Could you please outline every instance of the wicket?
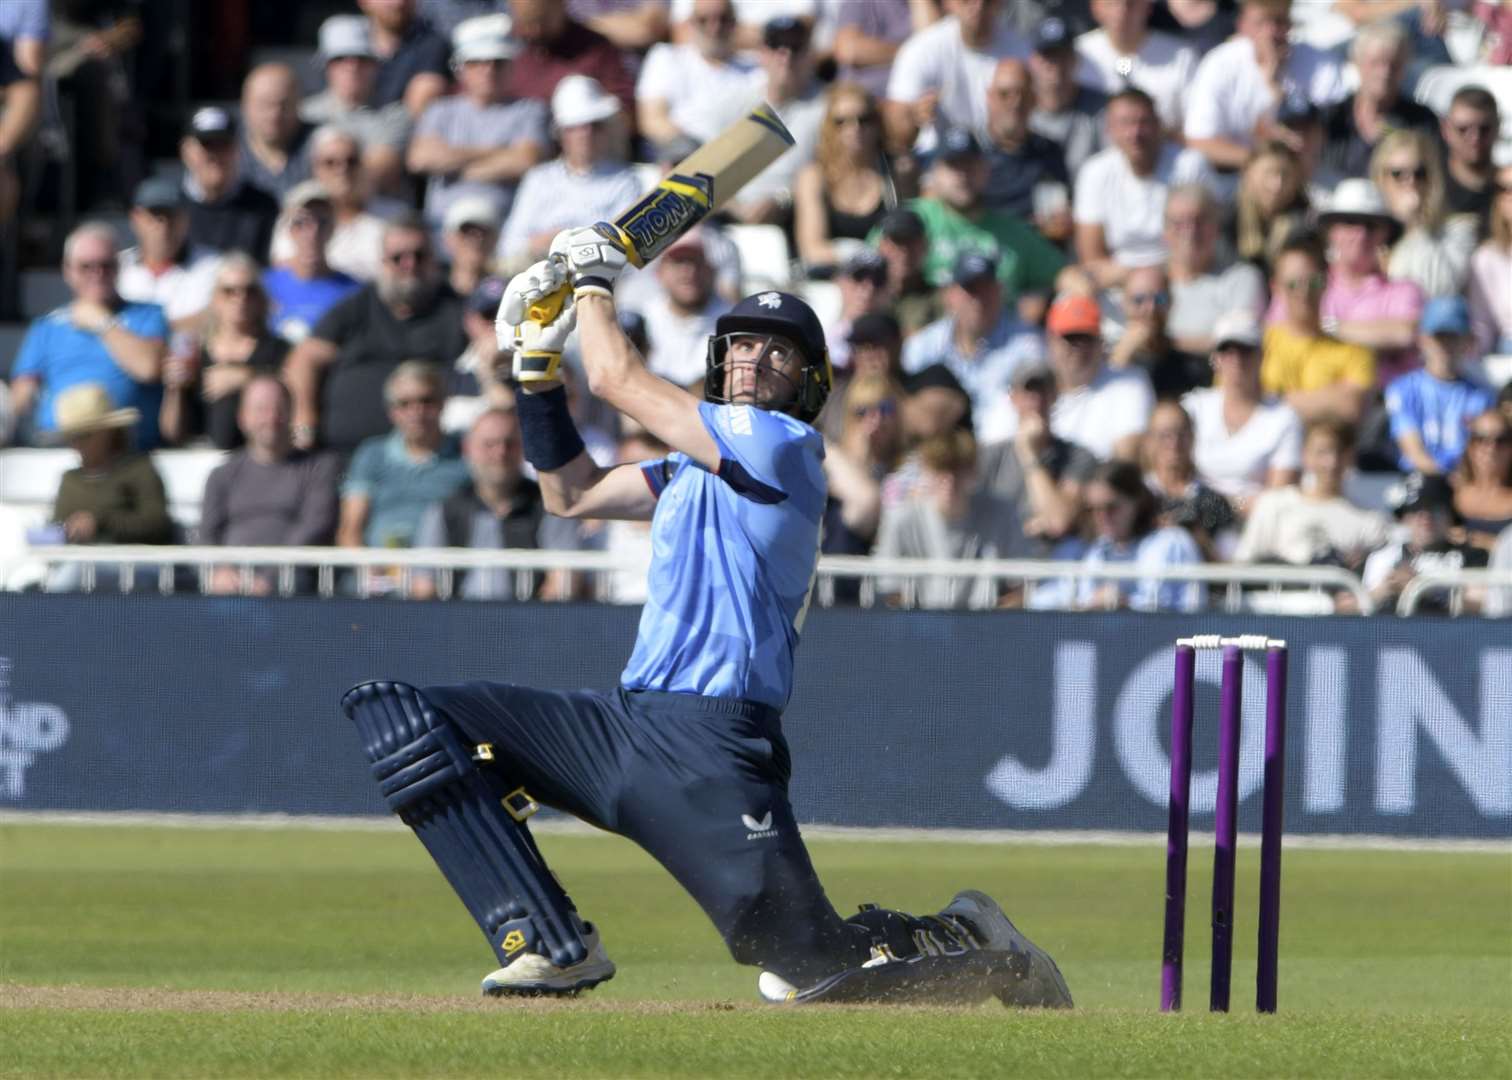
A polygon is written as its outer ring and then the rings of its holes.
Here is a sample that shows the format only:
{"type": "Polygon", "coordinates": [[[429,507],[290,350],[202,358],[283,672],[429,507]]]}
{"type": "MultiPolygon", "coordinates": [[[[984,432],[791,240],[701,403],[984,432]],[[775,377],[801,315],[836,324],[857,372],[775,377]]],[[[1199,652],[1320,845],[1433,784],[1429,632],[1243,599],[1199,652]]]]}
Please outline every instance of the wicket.
{"type": "Polygon", "coordinates": [[[1197,651],[1222,649],[1217,798],[1215,812],[1215,858],[1212,900],[1212,952],[1210,1010],[1227,1012],[1229,1008],[1232,955],[1243,664],[1245,650],[1263,650],[1266,655],[1265,735],[1256,1007],[1259,1012],[1276,1012],[1277,1000],[1281,845],[1283,824],[1287,662],[1287,643],[1260,635],[1230,637],[1203,635],[1177,639],[1171,733],[1171,761],[1161,993],[1161,1011],[1181,1009],[1196,660],[1197,651]]]}

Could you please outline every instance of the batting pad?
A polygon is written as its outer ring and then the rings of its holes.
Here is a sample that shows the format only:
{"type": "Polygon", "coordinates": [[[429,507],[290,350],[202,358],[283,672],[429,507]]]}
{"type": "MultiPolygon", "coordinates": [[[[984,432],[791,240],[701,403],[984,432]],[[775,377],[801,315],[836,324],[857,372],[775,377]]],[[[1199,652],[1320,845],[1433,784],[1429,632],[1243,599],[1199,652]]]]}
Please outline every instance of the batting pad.
{"type": "Polygon", "coordinates": [[[538,952],[563,969],[586,958],[587,952],[572,903],[546,866],[523,820],[536,808],[522,789],[511,789],[492,768],[478,764],[489,757],[486,749],[471,746],[454,723],[407,683],[367,682],[353,688],[342,698],[341,709],[356,726],[387,804],[415,832],[488,939],[504,967],[525,952],[538,952]]]}

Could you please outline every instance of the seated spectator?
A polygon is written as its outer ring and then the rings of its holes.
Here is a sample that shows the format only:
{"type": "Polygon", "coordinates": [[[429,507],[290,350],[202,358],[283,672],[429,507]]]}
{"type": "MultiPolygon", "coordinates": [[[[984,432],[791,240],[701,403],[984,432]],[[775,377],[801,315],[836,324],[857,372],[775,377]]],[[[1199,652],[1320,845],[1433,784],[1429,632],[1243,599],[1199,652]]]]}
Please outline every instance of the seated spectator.
{"type": "Polygon", "coordinates": [[[1280,317],[1270,323],[1264,334],[1261,379],[1265,392],[1283,396],[1287,404],[1306,422],[1332,416],[1351,422],[1358,421],[1376,384],[1374,360],[1369,350],[1331,337],[1321,327],[1321,299],[1327,282],[1322,254],[1309,238],[1300,238],[1284,244],[1275,261],[1272,291],[1279,299],[1280,317]]]}
{"type": "Polygon", "coordinates": [[[1382,138],[1371,161],[1371,177],[1384,196],[1387,209],[1403,230],[1391,250],[1386,274],[1395,279],[1413,281],[1430,297],[1461,294],[1469,275],[1470,260],[1478,240],[1483,217],[1446,214],[1444,176],[1441,155],[1432,137],[1418,131],[1392,131],[1382,138]]]}
{"type": "Polygon", "coordinates": [[[242,85],[240,139],[238,169],[248,184],[281,201],[291,189],[311,176],[307,140],[310,128],[299,116],[299,85],[295,72],[287,64],[269,63],[254,67],[247,75],[242,85]]]}
{"type": "MultiPolygon", "coordinates": [[[[342,489],[336,544],[345,547],[411,547],[426,507],[451,495],[468,480],[467,467],[461,457],[459,440],[442,432],[439,422],[443,404],[443,381],[437,366],[423,362],[408,361],[398,366],[385,382],[384,393],[393,431],[365,440],[352,459],[342,489]]],[[[371,586],[380,575],[370,575],[371,586]]]]}
{"type": "MultiPolygon", "coordinates": [[[[311,133],[308,143],[315,180],[328,194],[334,217],[332,236],[326,247],[326,255],[331,267],[362,283],[372,282],[379,274],[384,227],[384,203],[393,201],[372,197],[363,146],[357,137],[335,126],[322,126],[311,133]]],[[[275,236],[272,257],[275,263],[288,256],[289,244],[287,236],[275,236]]]]}
{"type": "Polygon", "coordinates": [[[1454,505],[1470,543],[1489,550],[1499,534],[1512,524],[1512,420],[1504,410],[1489,410],[1470,420],[1468,445],[1455,471],[1454,505]]]}
{"type": "Polygon", "coordinates": [[[641,310],[652,349],[645,361],[652,372],[682,386],[701,386],[705,375],[708,336],[713,332],[717,318],[730,308],[729,302],[714,292],[715,273],[710,261],[705,235],[706,226],[700,226],[685,234],[659,257],[653,270],[662,290],[641,310]]]}
{"type": "Polygon", "coordinates": [[[1400,376],[1386,387],[1385,400],[1392,436],[1400,452],[1399,466],[1402,471],[1434,475],[1451,473],[1465,451],[1469,420],[1493,407],[1493,392],[1464,374],[1463,364],[1473,345],[1468,307],[1463,299],[1456,297],[1431,300],[1425,308],[1417,340],[1424,367],[1400,376]]]}
{"type": "Polygon", "coordinates": [[[1265,276],[1252,264],[1237,260],[1222,268],[1217,257],[1220,229],[1217,202],[1205,187],[1196,184],[1173,187],[1168,194],[1165,211],[1164,240],[1168,254],[1167,271],[1171,300],[1165,327],[1175,349],[1188,357],[1207,358],[1214,345],[1213,331],[1220,317],[1232,311],[1247,311],[1258,319],[1266,307],[1265,276]]]}
{"type": "Polygon", "coordinates": [[[882,146],[881,118],[876,101],[858,85],[842,82],[830,88],[813,159],[798,171],[794,184],[794,231],[798,255],[810,276],[823,277],[843,260],[844,241],[862,242],[897,205],[899,181],[882,146]]]}
{"type": "Polygon", "coordinates": [[[956,128],[980,132],[986,125],[986,90],[996,63],[1005,58],[1023,58],[1029,51],[1028,46],[1003,17],[1005,5],[1001,0],[983,0],[979,3],[953,5],[946,16],[912,35],[903,43],[895,57],[887,86],[884,112],[891,144],[900,151],[913,146],[921,130],[956,128]]]}
{"type": "Polygon", "coordinates": [[[796,143],[732,197],[724,212],[742,223],[779,225],[792,235],[794,192],[799,172],[814,160],[826,109],[825,86],[815,77],[815,55],[810,42],[810,29],[804,20],[781,14],[767,21],[757,54],[764,79],[763,99],[777,110],[796,143]]]}
{"type": "MultiPolygon", "coordinates": [[[[1152,572],[1174,566],[1202,563],[1202,554],[1192,536],[1182,528],[1160,525],[1160,502],[1144,483],[1139,466],[1129,460],[1099,464],[1086,484],[1086,505],[1091,516],[1092,539],[1087,544],[1070,540],[1057,549],[1057,558],[1077,560],[1084,569],[1127,563],[1152,572]]],[[[1100,580],[1093,575],[1047,582],[1034,589],[1029,605],[1035,608],[1070,607],[1083,610],[1125,608],[1144,611],[1164,610],[1197,611],[1204,605],[1206,589],[1199,583],[1146,578],[1100,580]]]]}
{"type": "Polygon", "coordinates": [[[1240,519],[1233,503],[1201,479],[1194,453],[1196,438],[1192,418],[1178,402],[1167,400],[1156,403],[1143,443],[1141,461],[1147,486],[1160,502],[1160,523],[1189,531],[1207,561],[1225,561],[1237,542],[1240,519]]]}
{"type": "MultiPolygon", "coordinates": [[[[929,439],[918,448],[920,475],[917,489],[898,504],[882,509],[875,554],[881,558],[951,559],[955,560],[1012,558],[1024,548],[1017,507],[977,484],[977,443],[969,431],[958,430],[929,439]]],[[[914,602],[922,608],[993,608],[999,601],[999,583],[989,577],[954,578],[928,577],[921,580],[882,577],[877,586],[891,604],[914,602]]]]}
{"type": "Polygon", "coordinates": [[[486,199],[466,196],[451,204],[443,221],[441,237],[446,259],[447,286],[458,297],[469,297],[494,271],[494,258],[501,232],[502,220],[493,203],[486,199]]]}
{"type": "Polygon", "coordinates": [[[883,375],[868,375],[851,378],[837,402],[841,416],[838,440],[826,445],[824,468],[830,489],[825,514],[822,550],[828,553],[856,555],[870,554],[881,510],[881,481],[897,467],[902,455],[902,430],[898,412],[902,396],[901,387],[883,375]]]}
{"type": "Polygon", "coordinates": [[[234,449],[243,443],[238,421],[241,391],[258,375],[277,374],[287,354],[289,344],[272,331],[269,320],[270,303],[256,262],[243,253],[230,253],[220,263],[213,283],[211,303],[202,327],[202,338],[175,338],[175,354],[165,361],[163,378],[165,386],[160,419],[164,440],[173,445],[184,445],[204,436],[218,449],[234,449]]]}
{"type": "Polygon", "coordinates": [[[559,157],[532,167],[523,176],[499,243],[497,255],[506,266],[523,266],[545,256],[556,233],[585,221],[611,220],[639,198],[643,184],[626,159],[627,131],[619,100],[588,76],[572,75],[560,80],[551,98],[551,113],[562,152],[559,157]]]}
{"type": "Polygon", "coordinates": [[[290,353],[283,372],[294,398],[294,436],[297,447],[320,446],[350,453],[364,439],[386,432],[390,426],[380,387],[402,360],[422,358],[439,365],[450,364],[466,347],[459,301],[444,293],[426,229],[417,218],[391,221],[383,236],[383,264],[377,280],[331,308],[307,338],[290,353]]]}
{"type": "Polygon", "coordinates": [[[512,21],[511,34],[525,45],[511,66],[509,88],[511,96],[549,102],[561,81],[572,76],[590,77],[616,98],[625,109],[633,108],[635,98],[635,86],[626,51],[599,32],[578,20],[566,5],[556,0],[509,0],[508,8],[512,21]]]}
{"type": "MultiPolygon", "coordinates": [[[[299,109],[299,117],[308,124],[342,130],[362,149],[361,166],[380,191],[395,191],[403,173],[403,155],[413,122],[401,99],[382,105],[376,104],[379,64],[367,18],[354,15],[334,15],[322,22],[319,33],[319,59],[323,66],[326,89],[304,100],[299,109]]],[[[320,150],[312,137],[309,144],[311,159],[316,159],[320,150]]],[[[313,175],[329,184],[328,177],[322,175],[317,163],[313,175]]]]}
{"type": "Polygon", "coordinates": [[[1301,484],[1266,490],[1256,497],[1233,558],[1236,562],[1276,562],[1294,565],[1335,565],[1358,572],[1367,554],[1388,541],[1391,526],[1382,514],[1353,505],[1343,494],[1343,480],[1353,461],[1354,429],[1344,421],[1328,418],[1310,421],[1305,430],[1301,455],[1304,480],[1301,484]]]}
{"type": "MultiPolygon", "coordinates": [[[[1362,581],[1379,611],[1393,612],[1401,594],[1412,579],[1422,573],[1487,567],[1488,550],[1451,539],[1451,531],[1457,522],[1451,486],[1443,476],[1413,474],[1389,494],[1395,515],[1405,530],[1403,537],[1372,552],[1363,564],[1362,581]]],[[[1417,612],[1421,614],[1450,612],[1449,590],[1431,590],[1419,597],[1417,612]]]]}
{"type": "MultiPolygon", "coordinates": [[[[414,535],[414,547],[429,548],[581,550],[584,546],[580,524],[546,513],[538,486],[524,475],[523,443],[515,413],[489,409],[475,419],[461,445],[468,478],[451,493],[425,507],[414,535]]],[[[452,595],[471,600],[525,599],[515,572],[505,569],[461,571],[452,595]]],[[[526,585],[537,599],[566,599],[574,595],[569,573],[552,573],[526,585]]],[[[437,580],[431,572],[413,574],[409,595],[426,600],[437,595],[437,580]]]]}
{"type": "Polygon", "coordinates": [[[833,48],[834,58],[839,67],[838,79],[858,84],[876,99],[885,93],[893,61],[899,49],[911,35],[923,29],[938,17],[938,11],[910,0],[877,0],[869,4],[837,4],[833,48]]]}
{"type": "Polygon", "coordinates": [[[189,205],[189,242],[216,252],[245,251],[261,260],[268,255],[274,223],[280,208],[275,198],[249,184],[239,171],[236,123],[229,113],[219,107],[207,106],[196,111],[180,144],[180,157],[185,169],[184,189],[189,205]]]}
{"type": "Polygon", "coordinates": [[[1058,185],[1067,190],[1070,180],[1066,169],[1063,150],[1058,144],[1032,130],[1029,123],[1034,104],[1033,91],[1027,66],[1021,60],[1009,59],[1000,62],[994,70],[988,91],[985,153],[989,164],[989,173],[983,200],[987,208],[1008,213],[1026,221],[1034,221],[1042,233],[1057,241],[1069,236],[1069,229],[1055,229],[1052,222],[1036,220],[1035,191],[1041,185],[1058,185]]]}
{"type": "Polygon", "coordinates": [[[1439,127],[1442,142],[1447,151],[1444,173],[1444,206],[1448,215],[1468,215],[1477,220],[1477,232],[1483,227],[1495,196],[1496,165],[1493,158],[1501,123],[1496,98],[1480,86],[1463,86],[1455,93],[1439,127]]]}
{"type": "Polygon", "coordinates": [[[892,310],[907,337],[944,315],[943,300],[924,273],[929,248],[925,227],[919,215],[909,208],[891,211],[882,219],[875,232],[875,246],[888,264],[888,292],[892,300],[892,310]]]}
{"type": "Polygon", "coordinates": [[[1021,529],[1027,541],[1026,554],[1042,558],[1050,553],[1052,544],[1070,534],[1080,519],[1085,484],[1098,463],[1088,451],[1057,436],[1050,428],[1056,394],[1055,373],[1044,363],[1035,362],[1023,364],[1013,373],[1007,398],[1014,415],[1013,436],[979,447],[980,483],[1018,508],[1021,529]]]}
{"type": "Polygon", "coordinates": [[[1181,131],[1185,97],[1196,70],[1199,56],[1182,38],[1149,29],[1152,0],[1091,0],[1089,8],[1099,27],[1077,37],[1075,46],[1080,62],[1076,80],[1084,85],[1111,95],[1131,85],[1145,92],[1155,102],[1162,127],[1175,134],[1181,131]]]}
{"type": "Polygon", "coordinates": [[[412,118],[419,118],[431,103],[445,93],[450,80],[447,42],[416,14],[415,0],[357,0],[358,6],[369,22],[372,46],[380,64],[370,106],[379,109],[396,102],[402,103],[412,118]]]}
{"type": "Polygon", "coordinates": [[[432,228],[440,229],[448,207],[463,197],[477,196],[492,201],[501,218],[507,216],[518,182],[525,172],[543,159],[550,142],[546,107],[537,100],[513,98],[507,90],[509,63],[518,52],[521,44],[500,31],[492,15],[466,20],[454,32],[453,64],[457,74],[459,93],[436,100],[419,117],[405,158],[408,170],[427,178],[423,214],[432,228]]]}
{"type": "Polygon", "coordinates": [[[137,186],[128,220],[137,245],[119,252],[117,286],[123,300],[159,305],[175,330],[194,327],[210,303],[212,282],[218,265],[217,253],[189,242],[189,214],[177,185],[163,178],[149,178],[137,186]]]}
{"type": "Polygon", "coordinates": [[[1148,377],[1139,369],[1112,370],[1104,361],[1104,350],[1100,330],[1101,317],[1095,302],[1083,296],[1063,296],[1052,305],[1047,321],[1049,358],[1057,379],[1057,398],[1052,414],[1053,433],[1092,452],[1100,461],[1111,457],[1137,460],[1139,443],[1155,399],[1148,377]]]}
{"type": "Polygon", "coordinates": [[[851,378],[857,378],[869,375],[883,376],[897,382],[904,376],[901,363],[902,333],[897,320],[889,313],[862,315],[854,321],[847,336],[851,378]]]}
{"type": "Polygon", "coordinates": [[[145,451],[159,443],[158,412],[161,400],[161,376],[169,325],[158,305],[125,302],[116,291],[117,248],[114,228],[95,221],[75,228],[64,242],[62,271],[73,301],[33,321],[17,353],[11,371],[12,408],[18,419],[30,417],[33,435],[50,435],[58,430],[56,406],[63,391],[83,383],[101,385],[116,407],[133,411],[132,444],[145,451]]]}
{"type": "Polygon", "coordinates": [[[905,377],[899,413],[905,457],[895,470],[884,479],[882,491],[884,507],[898,504],[916,491],[920,481],[919,447],[933,438],[960,430],[970,432],[972,428],[971,401],[964,388],[948,368],[940,363],[905,377]]]}
{"type": "MultiPolygon", "coordinates": [[[[79,454],[80,465],[63,473],[50,520],[61,529],[62,541],[71,544],[167,544],[173,541],[174,527],[168,513],[164,485],[147,454],[132,451],[130,431],[142,419],[134,407],[117,408],[107,388],[99,383],[79,382],[60,393],[56,401],[57,435],[79,454]]],[[[50,578],[49,589],[77,588],[79,564],[68,564],[50,578]]]]}
{"type": "Polygon", "coordinates": [[[1496,197],[1491,209],[1488,239],[1473,254],[1468,287],[1468,296],[1476,341],[1480,352],[1512,356],[1512,164],[1499,170],[1496,179],[1496,197]]]}
{"type": "Polygon", "coordinates": [[[637,127],[641,135],[656,145],[667,144],[688,136],[701,143],[715,137],[758,101],[763,77],[756,65],[736,52],[735,35],[737,23],[731,0],[695,0],[687,43],[654,44],[646,56],[635,87],[637,127]]]}
{"type": "Polygon", "coordinates": [[[1108,354],[1108,365],[1114,369],[1136,368],[1145,371],[1158,398],[1176,398],[1198,387],[1212,385],[1212,370],[1204,360],[1176,350],[1168,332],[1167,323],[1171,300],[1169,281],[1163,266],[1157,265],[1132,268],[1125,279],[1121,294],[1123,329],[1108,354]]]}
{"type": "Polygon", "coordinates": [[[924,222],[928,243],[923,273],[936,287],[948,283],[958,258],[972,251],[995,261],[998,275],[1013,297],[1028,293],[1048,294],[1066,260],[1062,253],[1027,223],[1010,214],[990,209],[983,202],[988,176],[988,164],[975,137],[968,131],[954,128],[943,135],[929,177],[930,196],[909,201],[908,207],[924,222]]]}
{"type": "Polygon", "coordinates": [[[1030,117],[1030,129],[1061,147],[1065,168],[1071,176],[1079,176],[1081,167],[1105,145],[1103,115],[1108,95],[1083,85],[1074,77],[1081,60],[1074,47],[1074,40],[1064,20],[1058,17],[1044,19],[1035,30],[1033,50],[1027,59],[1035,105],[1030,117]]]}
{"type": "Polygon", "coordinates": [[[1347,93],[1342,66],[1329,53],[1308,44],[1290,42],[1291,0],[1241,0],[1237,36],[1208,53],[1199,65],[1187,93],[1188,106],[1183,128],[1187,145],[1202,154],[1216,171],[1231,174],[1242,167],[1254,144],[1281,135],[1275,118],[1290,98],[1303,99],[1324,107],[1342,99],[1347,93]]]}
{"type": "Polygon", "coordinates": [[[467,298],[462,317],[469,345],[447,370],[446,400],[441,419],[442,429],[449,433],[464,434],[482,413],[491,409],[507,412],[514,409],[516,391],[511,372],[512,351],[499,347],[495,321],[506,283],[502,278],[488,278],[467,298]]]}
{"type": "MultiPolygon", "coordinates": [[[[1328,210],[1318,217],[1329,247],[1329,279],[1321,300],[1321,317],[1332,333],[1344,341],[1376,351],[1377,383],[1382,386],[1420,363],[1413,347],[1424,300],[1422,289],[1413,282],[1387,277],[1383,271],[1380,254],[1401,235],[1401,227],[1386,213],[1384,204],[1370,180],[1348,180],[1340,185],[1328,210]]],[[[1277,317],[1283,300],[1278,292],[1272,302],[1271,321],[1277,317]]]]}
{"type": "Polygon", "coordinates": [[[1022,364],[1043,359],[1043,342],[1037,331],[1022,322],[1004,302],[1004,286],[996,276],[992,259],[967,250],[957,258],[950,284],[943,291],[948,314],[905,341],[901,364],[910,375],[940,363],[948,368],[970,395],[974,411],[980,416],[1006,392],[1013,371],[1022,364]]]}
{"type": "Polygon", "coordinates": [[[11,18],[26,18],[30,24],[14,27],[15,34],[0,32],[0,227],[9,222],[15,213],[20,195],[20,178],[14,164],[18,152],[23,149],[36,129],[42,110],[42,94],[40,78],[47,28],[47,14],[44,8],[39,11],[15,12],[11,18]]]}
{"type": "Polygon", "coordinates": [[[824,327],[832,366],[842,372],[850,369],[849,334],[856,321],[864,316],[885,313],[889,297],[887,292],[888,266],[882,256],[871,248],[861,248],[847,260],[837,277],[841,300],[839,316],[824,327]]]}
{"type": "MultiPolygon", "coordinates": [[[[239,396],[236,421],[246,446],[214,469],[206,481],[199,527],[199,543],[218,546],[314,546],[330,544],[336,529],[339,462],[333,456],[312,454],[292,448],[290,425],[291,401],[287,389],[272,372],[254,374],[239,396]]],[[[214,567],[209,579],[209,592],[268,595],[277,589],[276,571],[258,566],[244,579],[241,568],[223,565],[214,567]]]]}
{"type": "Polygon", "coordinates": [[[1140,90],[1128,88],[1109,100],[1107,108],[1107,136],[1112,145],[1090,158],[1077,176],[1073,215],[1075,223],[1075,248],[1079,260],[1103,288],[1121,284],[1131,267],[1162,261],[1165,254],[1162,243],[1165,204],[1169,188],[1181,183],[1208,183],[1211,173],[1201,156],[1164,139],[1152,101],[1140,90]]]}
{"type": "Polygon", "coordinates": [[[1232,501],[1241,513],[1247,513],[1251,501],[1263,490],[1295,484],[1299,477],[1302,426],[1296,413],[1286,404],[1264,393],[1261,382],[1261,328],[1250,312],[1238,311],[1221,318],[1215,332],[1216,341],[1211,358],[1215,386],[1186,393],[1181,402],[1190,417],[1194,435],[1194,464],[1204,482],[1232,501]]]}
{"type": "Polygon", "coordinates": [[[1360,80],[1358,90],[1323,110],[1324,141],[1321,165],[1341,177],[1363,178],[1369,175],[1371,155],[1387,131],[1414,129],[1432,133],[1440,126],[1434,112],[1403,94],[1403,79],[1412,56],[1412,45],[1404,26],[1395,20],[1386,19],[1363,26],[1350,45],[1350,56],[1360,80]]]}
{"type": "Polygon", "coordinates": [[[1305,229],[1310,211],[1302,166],[1297,154],[1284,142],[1267,141],[1256,146],[1246,161],[1240,174],[1231,232],[1237,255],[1268,275],[1278,251],[1285,242],[1305,229]]]}
{"type": "MultiPolygon", "coordinates": [[[[1501,618],[1512,616],[1512,587],[1487,589],[1481,613],[1486,617],[1501,618]]],[[[1488,569],[1505,573],[1512,572],[1512,526],[1503,531],[1491,551],[1488,569]]]]}
{"type": "Polygon", "coordinates": [[[276,334],[291,344],[297,344],[305,338],[331,308],[361,287],[358,281],[330,266],[326,253],[334,231],[334,211],[328,192],[316,182],[310,181],[292,188],[285,197],[278,228],[289,236],[291,251],[263,274],[263,287],[267,297],[269,322],[276,334]]]}

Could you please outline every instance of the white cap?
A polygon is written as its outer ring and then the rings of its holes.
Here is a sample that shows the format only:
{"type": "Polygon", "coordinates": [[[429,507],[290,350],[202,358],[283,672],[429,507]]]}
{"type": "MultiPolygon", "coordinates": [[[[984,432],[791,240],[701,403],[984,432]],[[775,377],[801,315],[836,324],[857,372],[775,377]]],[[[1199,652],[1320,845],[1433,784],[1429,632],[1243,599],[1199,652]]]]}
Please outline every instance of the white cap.
{"type": "Polygon", "coordinates": [[[514,58],[521,50],[520,42],[510,36],[512,29],[512,20],[506,13],[473,17],[458,23],[452,33],[453,59],[457,64],[471,61],[514,58]]]}
{"type": "Polygon", "coordinates": [[[596,79],[579,73],[563,77],[558,83],[551,97],[551,111],[553,120],[558,127],[567,127],[593,123],[617,115],[622,109],[618,99],[606,91],[596,79]]]}
{"type": "Polygon", "coordinates": [[[314,180],[307,180],[294,185],[283,197],[281,204],[282,209],[289,210],[306,206],[312,202],[323,202],[330,203],[332,199],[330,192],[323,184],[314,180]]]}
{"type": "Polygon", "coordinates": [[[325,20],[320,27],[318,39],[319,52],[323,60],[354,56],[375,59],[377,55],[371,43],[370,24],[366,18],[358,15],[335,15],[325,20]]]}
{"type": "Polygon", "coordinates": [[[1263,339],[1262,329],[1255,315],[1249,311],[1235,310],[1218,317],[1214,325],[1213,336],[1215,347],[1230,342],[1256,348],[1260,346],[1263,339]]]}
{"type": "Polygon", "coordinates": [[[443,215],[443,229],[447,232],[453,232],[468,224],[480,225],[495,230],[501,228],[502,220],[498,205],[491,199],[481,195],[465,195],[460,197],[449,206],[443,215]]]}

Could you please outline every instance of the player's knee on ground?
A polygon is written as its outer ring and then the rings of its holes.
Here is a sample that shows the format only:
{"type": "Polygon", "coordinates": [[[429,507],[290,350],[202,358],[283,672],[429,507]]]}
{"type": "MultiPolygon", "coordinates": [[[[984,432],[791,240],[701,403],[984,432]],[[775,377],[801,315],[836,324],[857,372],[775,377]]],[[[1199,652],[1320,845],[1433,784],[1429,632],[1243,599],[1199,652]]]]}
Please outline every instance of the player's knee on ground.
{"type": "Polygon", "coordinates": [[[368,682],[353,688],[342,698],[341,709],[356,726],[388,807],[413,829],[484,932],[504,967],[524,951],[540,953],[562,968],[582,960],[588,955],[571,902],[548,870],[523,821],[535,808],[528,796],[487,765],[488,752],[470,743],[460,728],[411,685],[393,682],[368,682]]]}

